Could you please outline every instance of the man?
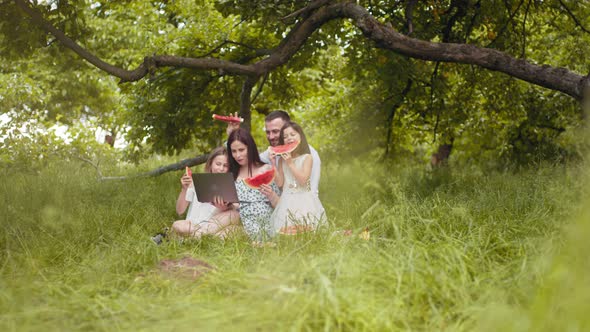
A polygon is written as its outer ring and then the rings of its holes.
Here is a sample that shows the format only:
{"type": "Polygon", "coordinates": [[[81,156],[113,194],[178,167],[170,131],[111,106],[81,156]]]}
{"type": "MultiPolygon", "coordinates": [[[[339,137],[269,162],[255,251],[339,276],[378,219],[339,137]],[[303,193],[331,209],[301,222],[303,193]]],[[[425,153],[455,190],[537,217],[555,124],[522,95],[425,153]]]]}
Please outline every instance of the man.
{"type": "MultiPolygon", "coordinates": [[[[275,146],[279,145],[279,140],[281,129],[286,122],[290,121],[290,117],[288,113],[281,110],[277,110],[269,113],[265,118],[265,129],[266,137],[270,146],[275,146]]],[[[319,186],[321,165],[321,161],[317,152],[312,146],[309,146],[313,161],[312,170],[310,178],[310,183],[311,191],[317,195],[319,194],[319,186]]],[[[263,162],[269,164],[271,163],[271,153],[269,148],[260,154],[260,157],[263,162]]],[[[227,129],[228,136],[233,131],[239,127],[239,124],[235,123],[229,123],[227,129]]],[[[280,156],[276,156],[276,158],[280,158],[280,156]]],[[[233,115],[238,116],[237,113],[233,115]]]]}

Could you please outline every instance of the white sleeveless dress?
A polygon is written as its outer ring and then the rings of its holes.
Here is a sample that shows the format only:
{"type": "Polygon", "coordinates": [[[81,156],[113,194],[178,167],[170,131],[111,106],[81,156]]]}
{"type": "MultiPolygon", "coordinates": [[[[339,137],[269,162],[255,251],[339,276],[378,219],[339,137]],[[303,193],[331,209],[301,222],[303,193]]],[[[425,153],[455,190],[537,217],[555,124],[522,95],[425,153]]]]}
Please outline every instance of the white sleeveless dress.
{"type": "MultiPolygon", "coordinates": [[[[325,220],[325,211],[318,197],[311,191],[309,179],[304,187],[299,185],[287,165],[283,161],[282,166],[284,177],[282,192],[280,199],[271,217],[271,222],[273,235],[279,234],[292,235],[308,231],[315,230],[321,222],[325,220]]],[[[310,154],[305,154],[292,159],[296,167],[302,169],[305,158],[310,154]]]]}

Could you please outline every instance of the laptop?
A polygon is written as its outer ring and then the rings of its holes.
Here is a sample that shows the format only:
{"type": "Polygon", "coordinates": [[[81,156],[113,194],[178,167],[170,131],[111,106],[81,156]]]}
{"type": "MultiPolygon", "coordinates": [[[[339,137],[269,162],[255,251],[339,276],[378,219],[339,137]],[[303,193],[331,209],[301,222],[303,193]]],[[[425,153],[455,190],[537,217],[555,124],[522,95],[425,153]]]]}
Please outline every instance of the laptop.
{"type": "Polygon", "coordinates": [[[234,203],[239,202],[232,173],[193,173],[192,175],[195,192],[199,202],[213,202],[215,196],[221,196],[225,202],[234,203]]]}

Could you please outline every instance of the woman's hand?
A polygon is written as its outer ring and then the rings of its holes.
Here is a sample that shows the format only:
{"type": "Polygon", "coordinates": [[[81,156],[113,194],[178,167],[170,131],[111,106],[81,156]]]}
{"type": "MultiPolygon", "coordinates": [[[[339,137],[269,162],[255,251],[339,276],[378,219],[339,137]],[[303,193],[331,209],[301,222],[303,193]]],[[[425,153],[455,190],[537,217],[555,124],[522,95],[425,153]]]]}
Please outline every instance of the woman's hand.
{"type": "Polygon", "coordinates": [[[212,203],[211,204],[221,211],[225,211],[230,209],[231,207],[231,203],[227,202],[225,202],[221,196],[215,196],[212,203]]]}
{"type": "Polygon", "coordinates": [[[259,191],[264,195],[271,201],[273,200],[273,199],[278,197],[278,195],[273,191],[271,186],[267,184],[264,184],[260,186],[259,191]]]}
{"type": "MultiPolygon", "coordinates": [[[[234,131],[240,128],[240,123],[230,122],[232,123],[228,123],[226,130],[226,133],[228,137],[234,131]]],[[[238,112],[233,113],[235,114],[229,114],[230,116],[239,117],[238,114],[238,112]]]]}
{"type": "Polygon", "coordinates": [[[183,191],[184,190],[188,189],[189,186],[192,185],[193,181],[191,176],[190,176],[185,173],[181,178],[181,183],[183,191]]]}

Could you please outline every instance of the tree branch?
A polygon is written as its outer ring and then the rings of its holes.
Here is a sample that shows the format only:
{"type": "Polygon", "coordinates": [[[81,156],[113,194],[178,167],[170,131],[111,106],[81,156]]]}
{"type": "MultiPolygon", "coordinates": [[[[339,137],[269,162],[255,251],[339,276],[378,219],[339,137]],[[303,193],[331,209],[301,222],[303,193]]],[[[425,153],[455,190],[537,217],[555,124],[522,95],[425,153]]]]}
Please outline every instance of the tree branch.
{"type": "Polygon", "coordinates": [[[308,6],[302,8],[286,16],[280,20],[285,21],[292,18],[300,16],[304,16],[310,12],[327,4],[331,2],[333,0],[316,0],[311,2],[308,6]]]}
{"type": "Polygon", "coordinates": [[[369,38],[376,42],[378,47],[391,50],[400,54],[423,60],[472,64],[491,70],[498,71],[531,83],[554,90],[563,92],[577,99],[581,99],[582,95],[581,84],[583,77],[564,68],[558,68],[545,65],[541,66],[533,64],[525,60],[515,58],[501,51],[479,47],[467,44],[445,43],[438,43],[425,41],[408,37],[380,23],[373,17],[367,13],[365,9],[355,4],[345,3],[322,8],[309,18],[313,19],[317,15],[348,17],[354,20],[354,24],[369,38]],[[335,14],[327,11],[333,11],[335,14]]]}
{"type": "Polygon", "coordinates": [[[147,177],[152,177],[156,176],[172,171],[182,170],[186,167],[194,166],[202,164],[206,162],[209,156],[208,154],[204,154],[196,157],[182,160],[176,163],[163,166],[153,170],[147,172],[129,176],[111,176],[105,177],[101,174],[99,170],[97,169],[99,176],[99,180],[103,181],[118,180],[124,180],[136,178],[147,177]]]}
{"type": "MultiPolygon", "coordinates": [[[[582,76],[566,69],[547,66],[539,66],[497,50],[478,47],[474,45],[451,43],[437,43],[408,37],[398,32],[390,26],[384,25],[368,13],[366,9],[354,3],[336,3],[318,8],[305,19],[296,23],[279,45],[269,56],[251,65],[243,65],[229,61],[210,58],[199,59],[170,56],[155,56],[151,58],[156,66],[172,66],[211,70],[216,69],[226,73],[258,77],[286,63],[302,46],[310,35],[325,23],[334,19],[350,18],[368,39],[374,40],[377,46],[409,57],[431,61],[450,62],[475,65],[494,71],[498,71],[531,83],[547,88],[565,93],[577,99],[582,99],[582,76]]],[[[38,24],[64,42],[65,46],[77,51],[83,58],[105,71],[124,80],[137,80],[148,74],[145,62],[133,71],[128,71],[103,62],[82,48],[42,18],[38,12],[32,9],[22,0],[13,0],[38,24]]],[[[243,93],[241,110],[249,112],[249,98],[247,108],[243,93]]]]}
{"type": "Polygon", "coordinates": [[[143,63],[133,70],[127,70],[108,63],[102,60],[78,44],[42,17],[40,12],[30,7],[25,0],[14,0],[18,7],[31,17],[34,23],[53,35],[65,46],[69,48],[81,57],[96,67],[104,71],[113,76],[120,78],[122,82],[138,81],[144,77],[149,73],[150,63],[160,67],[165,66],[181,67],[201,69],[220,69],[228,73],[250,75],[255,73],[252,66],[238,64],[223,60],[211,58],[204,58],[200,59],[171,56],[161,56],[145,57],[143,63]]]}

